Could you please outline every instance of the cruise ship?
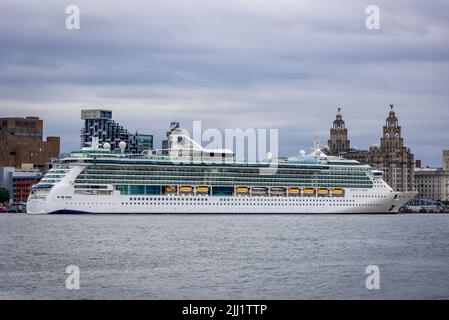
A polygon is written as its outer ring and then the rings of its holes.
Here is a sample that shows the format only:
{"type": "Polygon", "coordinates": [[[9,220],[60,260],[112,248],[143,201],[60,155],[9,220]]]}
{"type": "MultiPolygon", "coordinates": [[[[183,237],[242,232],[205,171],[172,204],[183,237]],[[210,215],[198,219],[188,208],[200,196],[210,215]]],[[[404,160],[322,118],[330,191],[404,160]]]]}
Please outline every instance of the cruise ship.
{"type": "Polygon", "coordinates": [[[181,214],[270,214],[333,213],[337,214],[356,213],[395,213],[417,193],[413,192],[395,192],[383,179],[382,172],[356,161],[326,155],[316,146],[309,155],[302,151],[294,157],[275,158],[268,154],[265,160],[255,162],[245,161],[236,161],[234,153],[228,149],[206,149],[192,139],[185,131],[178,127],[169,134],[169,150],[153,150],[139,154],[125,154],[126,142],[120,142],[120,150],[112,150],[108,143],[100,145],[95,138],[89,147],[85,147],[67,157],[55,161],[52,167],[40,182],[32,187],[27,205],[27,213],[34,214],[81,213],[100,214],[145,214],[149,213],[166,214],[174,213],[181,214]]]}

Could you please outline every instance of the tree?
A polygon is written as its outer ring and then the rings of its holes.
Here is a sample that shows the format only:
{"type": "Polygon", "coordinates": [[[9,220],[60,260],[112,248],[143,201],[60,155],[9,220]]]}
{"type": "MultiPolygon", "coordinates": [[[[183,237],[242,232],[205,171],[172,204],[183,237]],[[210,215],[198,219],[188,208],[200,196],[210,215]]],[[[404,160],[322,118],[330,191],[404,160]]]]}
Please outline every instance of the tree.
{"type": "Polygon", "coordinates": [[[0,203],[5,203],[10,201],[10,195],[8,190],[4,188],[0,188],[0,203]]]}

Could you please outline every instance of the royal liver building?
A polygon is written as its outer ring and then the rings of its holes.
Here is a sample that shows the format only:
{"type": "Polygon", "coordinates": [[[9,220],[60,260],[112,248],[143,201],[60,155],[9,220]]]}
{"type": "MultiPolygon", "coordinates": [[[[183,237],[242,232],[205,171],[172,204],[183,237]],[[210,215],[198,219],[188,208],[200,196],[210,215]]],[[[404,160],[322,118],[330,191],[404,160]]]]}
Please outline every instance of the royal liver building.
{"type": "Polygon", "coordinates": [[[354,159],[372,166],[384,172],[384,180],[396,191],[410,191],[414,190],[414,157],[409,148],[404,145],[404,140],[401,133],[401,127],[398,122],[393,106],[394,105],[390,105],[391,109],[383,127],[383,134],[381,138],[380,145],[377,144],[370,147],[369,150],[361,150],[350,147],[350,142],[348,138],[348,131],[339,109],[336,118],[330,131],[330,138],[326,152],[332,155],[339,155],[349,159],[354,159]]]}

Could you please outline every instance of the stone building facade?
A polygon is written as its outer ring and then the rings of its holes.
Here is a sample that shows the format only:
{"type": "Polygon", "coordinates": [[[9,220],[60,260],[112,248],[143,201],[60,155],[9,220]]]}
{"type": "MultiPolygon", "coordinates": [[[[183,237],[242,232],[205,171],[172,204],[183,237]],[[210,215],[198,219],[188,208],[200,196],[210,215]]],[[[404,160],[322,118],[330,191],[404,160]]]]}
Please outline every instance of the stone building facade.
{"type": "Polygon", "coordinates": [[[415,187],[418,192],[418,198],[436,200],[445,201],[449,201],[449,150],[443,150],[443,167],[434,168],[430,167],[422,167],[417,164],[415,170],[415,187]]]}
{"type": "Polygon", "coordinates": [[[449,171],[446,171],[441,168],[415,168],[415,185],[418,192],[418,198],[445,201],[449,201],[449,171]]]}
{"type": "Polygon", "coordinates": [[[324,151],[331,155],[341,156],[348,159],[353,159],[363,163],[368,164],[379,170],[383,171],[385,180],[395,191],[409,191],[414,190],[414,156],[408,147],[404,145],[404,141],[398,119],[392,106],[384,126],[380,144],[372,146],[367,150],[361,150],[350,147],[350,142],[347,129],[339,109],[336,119],[330,132],[330,138],[328,142],[328,148],[324,151]]]}

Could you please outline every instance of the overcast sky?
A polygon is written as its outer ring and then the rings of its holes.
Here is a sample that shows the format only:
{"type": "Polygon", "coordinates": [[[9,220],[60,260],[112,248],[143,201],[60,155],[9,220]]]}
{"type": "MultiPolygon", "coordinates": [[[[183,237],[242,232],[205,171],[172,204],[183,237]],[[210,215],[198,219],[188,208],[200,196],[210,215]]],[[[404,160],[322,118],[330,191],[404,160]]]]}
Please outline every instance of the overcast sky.
{"type": "Polygon", "coordinates": [[[0,1],[0,117],[33,115],[43,117],[46,135],[61,135],[63,152],[79,148],[80,109],[95,107],[112,109],[114,119],[129,129],[154,134],[157,147],[171,120],[176,120],[190,128],[193,120],[201,120],[204,128],[279,128],[281,154],[296,154],[299,149],[309,149],[315,136],[326,142],[337,107],[342,106],[352,145],[365,149],[379,141],[390,103],[394,105],[407,144],[418,159],[429,165],[441,166],[441,149],[449,149],[449,1],[398,0],[394,1],[210,0],[84,1],[0,1]],[[81,12],[80,30],[67,30],[65,9],[68,4],[77,4],[81,12]],[[366,7],[369,3],[380,7],[380,30],[369,30],[365,27],[366,7]]]}

